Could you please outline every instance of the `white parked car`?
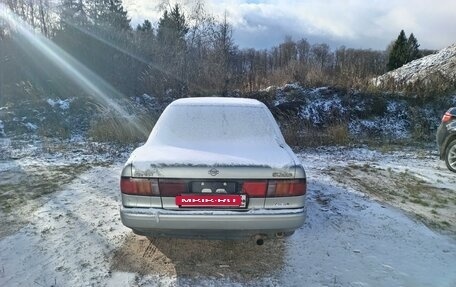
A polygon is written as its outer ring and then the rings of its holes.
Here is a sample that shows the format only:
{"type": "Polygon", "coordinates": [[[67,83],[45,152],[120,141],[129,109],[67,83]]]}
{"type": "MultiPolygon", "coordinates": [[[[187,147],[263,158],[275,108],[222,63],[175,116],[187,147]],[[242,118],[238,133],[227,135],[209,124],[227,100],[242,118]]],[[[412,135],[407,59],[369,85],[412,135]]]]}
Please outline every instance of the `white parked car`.
{"type": "Polygon", "coordinates": [[[133,151],[122,171],[120,184],[122,196],[122,203],[120,211],[122,222],[137,234],[152,237],[163,236],[193,238],[231,239],[250,237],[256,238],[258,244],[262,244],[266,237],[280,237],[290,235],[305,222],[306,177],[304,169],[290,147],[286,144],[277,124],[268,108],[259,101],[251,99],[209,97],[211,98],[187,98],[174,101],[163,112],[152,131],[146,143],[133,151]]]}

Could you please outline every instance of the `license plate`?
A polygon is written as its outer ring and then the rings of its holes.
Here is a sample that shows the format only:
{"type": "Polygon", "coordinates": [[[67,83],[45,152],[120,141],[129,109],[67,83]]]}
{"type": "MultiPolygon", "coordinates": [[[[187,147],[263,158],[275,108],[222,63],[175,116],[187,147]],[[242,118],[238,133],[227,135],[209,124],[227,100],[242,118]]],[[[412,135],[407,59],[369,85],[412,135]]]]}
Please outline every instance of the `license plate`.
{"type": "Polygon", "coordinates": [[[175,199],[176,205],[180,207],[232,207],[245,208],[247,203],[246,195],[178,195],[175,199]]]}

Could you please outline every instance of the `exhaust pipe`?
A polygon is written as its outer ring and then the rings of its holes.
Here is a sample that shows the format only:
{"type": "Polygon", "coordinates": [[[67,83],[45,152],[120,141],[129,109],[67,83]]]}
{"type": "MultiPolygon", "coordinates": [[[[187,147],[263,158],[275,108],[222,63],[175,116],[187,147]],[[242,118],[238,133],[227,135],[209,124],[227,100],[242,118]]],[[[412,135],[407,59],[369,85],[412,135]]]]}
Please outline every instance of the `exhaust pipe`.
{"type": "Polygon", "coordinates": [[[260,235],[256,235],[254,238],[255,241],[258,246],[260,246],[264,244],[264,240],[262,236],[260,235]]]}

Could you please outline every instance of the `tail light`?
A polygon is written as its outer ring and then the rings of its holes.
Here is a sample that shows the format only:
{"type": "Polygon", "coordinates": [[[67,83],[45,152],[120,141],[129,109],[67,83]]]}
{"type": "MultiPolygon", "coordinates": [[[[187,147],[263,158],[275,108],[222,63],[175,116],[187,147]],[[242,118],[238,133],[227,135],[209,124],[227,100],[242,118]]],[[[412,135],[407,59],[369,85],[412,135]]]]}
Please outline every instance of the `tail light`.
{"type": "Polygon", "coordinates": [[[267,193],[267,197],[284,197],[297,196],[301,196],[306,194],[306,183],[305,179],[300,179],[298,180],[283,180],[269,181],[267,193]]]}
{"type": "MultiPolygon", "coordinates": [[[[174,197],[188,192],[187,183],[185,180],[168,179],[146,179],[126,177],[121,177],[120,186],[122,194],[146,196],[153,196],[174,197]]],[[[306,194],[306,179],[299,179],[297,180],[258,180],[246,181],[242,183],[242,193],[246,194],[251,198],[280,197],[284,197],[301,196],[306,194]]]]}
{"type": "Polygon", "coordinates": [[[251,198],[272,197],[282,197],[301,196],[306,194],[306,183],[305,179],[300,179],[298,180],[288,180],[252,181],[248,181],[244,182],[242,188],[242,192],[246,194],[251,198]]]}
{"type": "Polygon", "coordinates": [[[160,191],[160,195],[166,197],[174,197],[183,193],[187,193],[187,185],[186,181],[182,180],[166,179],[160,179],[158,184],[159,186],[160,191]]]}
{"type": "Polygon", "coordinates": [[[242,186],[242,193],[248,194],[247,195],[251,198],[264,198],[266,195],[267,188],[269,183],[265,180],[262,181],[245,181],[242,186]]]}
{"type": "Polygon", "coordinates": [[[122,193],[130,195],[151,196],[159,196],[158,180],[154,179],[145,179],[125,177],[121,177],[120,186],[122,193]]]}
{"type": "Polygon", "coordinates": [[[449,121],[453,118],[453,115],[448,112],[446,112],[442,118],[442,122],[445,123],[449,121]]]}

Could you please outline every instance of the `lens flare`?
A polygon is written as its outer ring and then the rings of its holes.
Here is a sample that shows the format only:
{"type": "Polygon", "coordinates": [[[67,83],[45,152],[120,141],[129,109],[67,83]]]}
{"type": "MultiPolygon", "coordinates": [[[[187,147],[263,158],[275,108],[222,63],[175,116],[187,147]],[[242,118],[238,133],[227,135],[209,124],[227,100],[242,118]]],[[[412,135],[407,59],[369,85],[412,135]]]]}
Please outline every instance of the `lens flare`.
{"type": "Polygon", "coordinates": [[[69,78],[98,103],[114,111],[127,120],[132,127],[136,129],[147,137],[148,132],[127,110],[123,108],[119,102],[124,101],[125,97],[118,91],[103,79],[55,44],[35,30],[23,20],[18,17],[7,7],[3,4],[0,4],[0,20],[6,23],[20,38],[21,44],[18,46],[24,49],[30,48],[37,52],[37,57],[45,57],[55,65],[64,74],[69,78]]]}

